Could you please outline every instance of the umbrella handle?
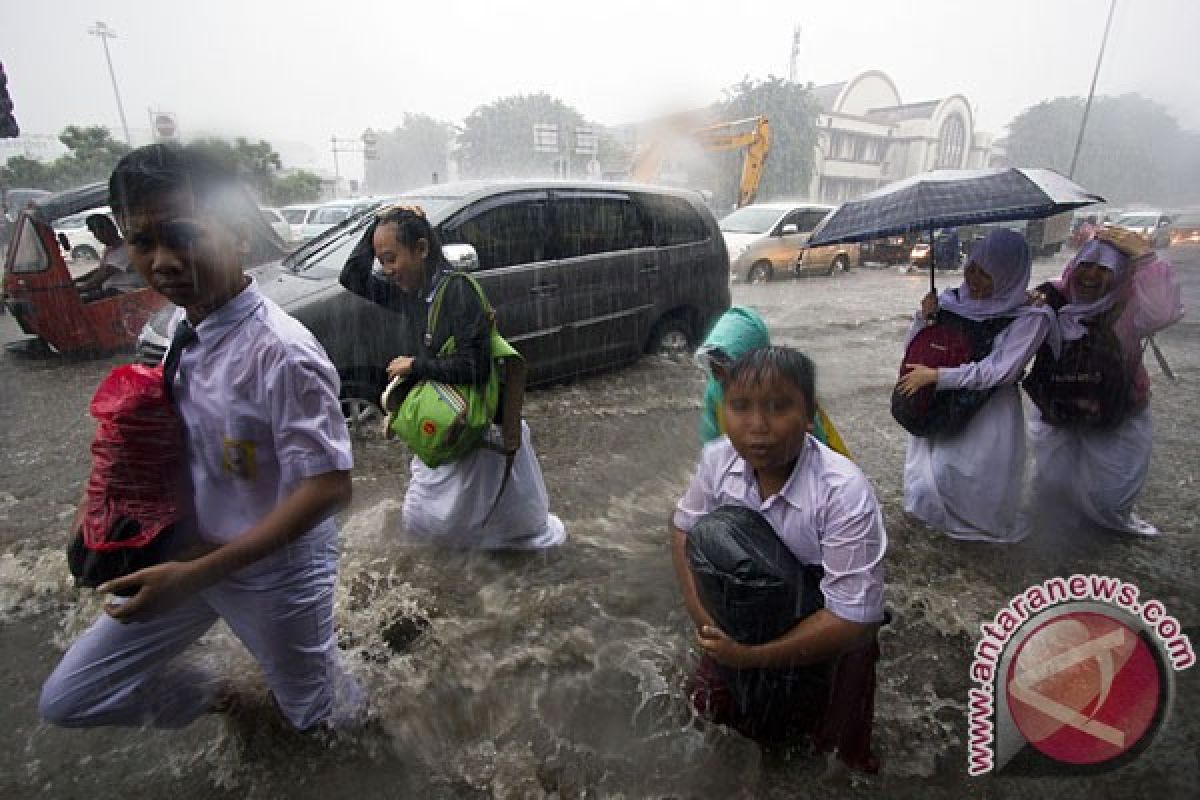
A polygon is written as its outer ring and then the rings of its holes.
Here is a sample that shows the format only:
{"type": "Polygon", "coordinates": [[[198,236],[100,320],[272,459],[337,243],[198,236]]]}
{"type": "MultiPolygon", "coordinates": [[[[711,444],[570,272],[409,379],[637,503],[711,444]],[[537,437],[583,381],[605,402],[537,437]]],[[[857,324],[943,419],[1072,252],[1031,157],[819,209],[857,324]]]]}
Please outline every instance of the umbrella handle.
{"type": "Polygon", "coordinates": [[[930,278],[930,292],[936,296],[935,273],[935,253],[934,228],[930,227],[930,233],[929,256],[930,278]]]}

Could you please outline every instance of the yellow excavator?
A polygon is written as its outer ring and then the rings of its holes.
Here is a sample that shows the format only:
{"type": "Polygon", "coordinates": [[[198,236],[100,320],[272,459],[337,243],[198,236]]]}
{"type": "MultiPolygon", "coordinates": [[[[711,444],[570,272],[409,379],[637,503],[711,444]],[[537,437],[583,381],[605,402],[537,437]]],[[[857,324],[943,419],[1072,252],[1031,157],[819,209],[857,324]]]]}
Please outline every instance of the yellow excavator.
{"type": "MultiPolygon", "coordinates": [[[[694,140],[707,152],[721,152],[745,148],[737,207],[741,207],[753,203],[761,179],[770,145],[770,127],[766,117],[758,116],[735,121],[720,123],[688,131],[683,135],[694,140]]],[[[667,140],[657,138],[635,159],[631,171],[631,178],[638,182],[653,182],[657,176],[669,144],[667,140]]]]}

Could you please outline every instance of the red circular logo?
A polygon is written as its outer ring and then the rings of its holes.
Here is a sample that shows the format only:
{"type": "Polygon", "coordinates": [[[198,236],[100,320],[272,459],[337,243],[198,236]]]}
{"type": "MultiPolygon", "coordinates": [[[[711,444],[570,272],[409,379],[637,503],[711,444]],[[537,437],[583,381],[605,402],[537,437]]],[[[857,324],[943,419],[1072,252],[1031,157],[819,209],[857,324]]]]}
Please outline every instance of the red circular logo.
{"type": "Polygon", "coordinates": [[[437,430],[436,424],[431,420],[427,420],[422,421],[421,428],[422,433],[426,436],[432,436],[436,434],[437,430]]]}
{"type": "Polygon", "coordinates": [[[1009,666],[1005,687],[1013,720],[1025,740],[1044,755],[1061,762],[1079,765],[1096,765],[1122,756],[1143,741],[1160,715],[1162,680],[1158,662],[1148,643],[1126,624],[1103,613],[1080,611],[1061,615],[1039,626],[1021,644],[1009,666]]]}

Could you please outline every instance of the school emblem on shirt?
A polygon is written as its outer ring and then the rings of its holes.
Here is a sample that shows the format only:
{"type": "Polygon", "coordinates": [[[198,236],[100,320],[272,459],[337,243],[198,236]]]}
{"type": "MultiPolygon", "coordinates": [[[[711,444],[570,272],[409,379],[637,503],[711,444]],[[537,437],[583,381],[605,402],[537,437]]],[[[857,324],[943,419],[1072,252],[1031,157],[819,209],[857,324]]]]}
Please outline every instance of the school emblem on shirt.
{"type": "Polygon", "coordinates": [[[224,439],[222,447],[222,467],[225,472],[239,478],[246,480],[255,480],[255,445],[253,441],[224,439]]]}

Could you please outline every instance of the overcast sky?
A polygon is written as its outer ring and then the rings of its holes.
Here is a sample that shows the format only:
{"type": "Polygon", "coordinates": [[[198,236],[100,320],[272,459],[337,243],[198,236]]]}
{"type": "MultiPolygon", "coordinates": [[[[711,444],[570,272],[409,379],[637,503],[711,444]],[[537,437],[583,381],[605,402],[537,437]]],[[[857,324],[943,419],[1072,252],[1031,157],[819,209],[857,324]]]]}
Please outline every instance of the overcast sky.
{"type": "MultiPolygon", "coordinates": [[[[845,80],[866,69],[880,69],[893,78],[905,103],[963,93],[977,110],[977,126],[998,135],[1017,112],[1046,97],[1087,94],[1109,0],[921,0],[845,0],[638,2],[505,2],[310,0],[203,0],[185,3],[138,0],[0,0],[0,51],[23,132],[55,134],[68,124],[103,124],[120,136],[120,124],[100,41],[86,30],[101,19],[119,33],[109,46],[130,128],[149,128],[149,107],[176,112],[184,135],[207,131],[309,145],[310,164],[303,164],[305,147],[280,146],[286,157],[302,166],[332,167],[329,136],[356,137],[366,128],[391,129],[407,110],[458,123],[476,107],[503,96],[546,90],[601,124],[617,124],[712,102],[741,77],[787,76],[794,25],[802,26],[798,79],[822,84],[845,80]]],[[[1096,92],[1112,94],[1138,90],[1164,103],[1185,127],[1200,131],[1200,3],[1195,0],[1119,0],[1096,92]]],[[[361,174],[361,160],[342,156],[343,174],[361,174]]]]}

